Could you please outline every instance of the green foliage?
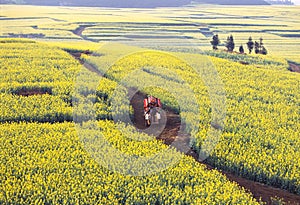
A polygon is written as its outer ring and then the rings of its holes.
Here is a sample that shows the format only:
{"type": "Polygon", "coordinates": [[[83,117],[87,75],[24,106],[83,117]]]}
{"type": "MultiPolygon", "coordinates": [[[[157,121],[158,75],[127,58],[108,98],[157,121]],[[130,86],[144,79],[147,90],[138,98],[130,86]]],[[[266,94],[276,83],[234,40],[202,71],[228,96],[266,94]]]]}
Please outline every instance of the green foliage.
{"type": "Polygon", "coordinates": [[[216,35],[214,35],[212,39],[211,44],[213,46],[213,50],[217,50],[219,48],[217,48],[220,43],[220,41],[217,33],[216,35]]]}
{"type": "Polygon", "coordinates": [[[235,46],[234,40],[232,35],[231,35],[227,37],[226,45],[225,46],[227,49],[227,51],[232,52],[234,50],[235,46]]]}
{"type": "Polygon", "coordinates": [[[286,71],[287,70],[289,66],[286,60],[283,59],[279,57],[271,56],[265,56],[259,55],[261,56],[251,55],[241,55],[236,53],[232,53],[221,51],[206,51],[205,54],[216,57],[231,60],[229,61],[239,62],[243,64],[246,64],[255,65],[258,67],[263,69],[278,70],[286,71]]]}
{"type": "Polygon", "coordinates": [[[254,43],[251,36],[250,36],[247,43],[248,51],[249,49],[249,54],[251,54],[254,47],[254,43]]]}

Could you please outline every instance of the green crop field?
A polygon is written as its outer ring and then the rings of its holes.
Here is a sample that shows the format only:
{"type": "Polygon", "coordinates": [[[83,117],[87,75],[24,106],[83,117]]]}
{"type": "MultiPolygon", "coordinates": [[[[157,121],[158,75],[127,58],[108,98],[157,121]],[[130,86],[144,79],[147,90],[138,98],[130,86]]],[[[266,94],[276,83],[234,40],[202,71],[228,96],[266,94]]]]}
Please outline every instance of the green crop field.
{"type": "Polygon", "coordinates": [[[154,9],[66,7],[0,5],[0,163],[0,204],[279,204],[289,202],[296,205],[300,198],[300,73],[289,71],[300,67],[300,25],[299,6],[229,6],[192,5],[180,8],[158,8],[154,9]],[[146,95],[152,95],[162,100],[163,127],[157,124],[141,131],[144,126],[143,99],[146,95]],[[250,35],[257,42],[261,37],[269,54],[248,54],[246,44],[250,35]],[[227,37],[232,34],[235,41],[235,52],[226,52],[224,47],[227,37]],[[218,50],[213,51],[210,42],[214,34],[218,34],[221,41],[218,50]],[[244,45],[246,54],[237,53],[239,45],[244,45]]]}
{"type": "Polygon", "coordinates": [[[108,10],[103,8],[79,8],[57,7],[6,6],[1,5],[2,16],[0,19],[1,23],[0,36],[5,37],[13,36],[23,34],[44,34],[43,39],[74,40],[79,40],[83,38],[96,41],[111,41],[126,38],[130,38],[130,34],[137,33],[141,35],[163,36],[167,39],[171,39],[185,37],[193,38],[194,42],[204,50],[210,49],[210,43],[212,33],[218,33],[224,43],[228,35],[232,34],[236,39],[236,45],[246,44],[247,40],[250,36],[257,40],[261,37],[265,39],[265,44],[270,54],[283,57],[294,62],[299,62],[299,34],[300,30],[299,23],[299,7],[280,7],[276,6],[272,7],[259,6],[241,7],[237,6],[228,8],[224,7],[199,6],[187,7],[182,10],[161,8],[153,10],[141,9],[112,9],[108,10]],[[82,33],[82,36],[75,35],[73,31],[81,25],[89,25],[82,33]]]}

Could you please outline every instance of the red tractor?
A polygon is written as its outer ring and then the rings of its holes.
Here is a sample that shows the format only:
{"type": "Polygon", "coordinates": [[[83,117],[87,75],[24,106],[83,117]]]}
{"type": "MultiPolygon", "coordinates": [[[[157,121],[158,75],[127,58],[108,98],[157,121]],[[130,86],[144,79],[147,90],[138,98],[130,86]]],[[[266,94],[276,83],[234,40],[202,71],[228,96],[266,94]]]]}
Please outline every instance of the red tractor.
{"type": "Polygon", "coordinates": [[[161,102],[159,98],[156,98],[152,96],[148,96],[148,97],[144,99],[144,110],[145,124],[146,126],[150,126],[152,123],[155,124],[159,124],[161,119],[161,114],[160,114],[162,106],[161,102]]]}

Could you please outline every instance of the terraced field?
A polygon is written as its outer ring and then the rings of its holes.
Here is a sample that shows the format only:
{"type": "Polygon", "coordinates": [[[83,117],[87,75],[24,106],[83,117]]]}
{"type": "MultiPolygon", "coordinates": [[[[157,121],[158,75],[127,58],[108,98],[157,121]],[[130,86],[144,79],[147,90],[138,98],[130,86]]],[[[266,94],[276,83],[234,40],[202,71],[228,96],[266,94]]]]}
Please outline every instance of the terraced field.
{"type": "Polygon", "coordinates": [[[195,5],[180,9],[176,8],[142,9],[120,9],[57,7],[29,7],[7,6],[1,5],[2,15],[0,19],[2,23],[0,36],[5,37],[29,37],[45,39],[70,40],[78,40],[82,39],[92,41],[110,41],[131,40],[143,38],[144,39],[154,40],[158,43],[171,43],[175,41],[184,44],[184,38],[191,39],[192,42],[203,50],[208,50],[211,48],[210,43],[211,38],[214,33],[219,33],[222,43],[226,41],[227,36],[231,34],[235,37],[237,47],[243,43],[244,47],[250,35],[257,41],[260,37],[265,38],[265,44],[270,54],[283,57],[291,61],[299,63],[299,22],[299,7],[295,6],[289,7],[269,6],[231,7],[227,8],[223,6],[216,7],[204,5],[199,6],[195,5]]]}
{"type": "Polygon", "coordinates": [[[0,204],[281,204],[299,204],[300,198],[300,112],[300,75],[296,72],[300,64],[299,53],[300,43],[298,39],[299,23],[298,7],[216,7],[195,5],[182,8],[134,9],[117,9],[62,7],[1,6],[0,71],[0,162],[0,204]],[[250,34],[255,40],[263,36],[269,55],[229,53],[220,48],[229,34],[234,34],[236,45],[245,44],[250,34]],[[162,123],[145,128],[142,101],[147,94],[161,98],[163,104],[162,123]],[[216,32],[222,40],[219,51],[211,51],[210,40],[216,32]]]}

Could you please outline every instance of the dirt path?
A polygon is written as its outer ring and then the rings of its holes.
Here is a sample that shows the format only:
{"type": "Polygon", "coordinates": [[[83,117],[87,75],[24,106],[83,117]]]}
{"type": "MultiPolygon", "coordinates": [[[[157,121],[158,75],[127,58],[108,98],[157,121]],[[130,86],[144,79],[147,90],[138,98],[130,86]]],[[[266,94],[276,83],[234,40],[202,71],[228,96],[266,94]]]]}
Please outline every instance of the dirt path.
{"type": "MultiPolygon", "coordinates": [[[[228,172],[222,171],[223,174],[226,175],[229,180],[237,183],[253,194],[254,197],[259,201],[260,199],[268,204],[277,204],[271,199],[277,197],[281,198],[288,204],[295,205],[299,204],[300,200],[300,196],[291,193],[287,191],[272,187],[261,183],[255,182],[228,172]]],[[[185,150],[186,154],[193,157],[197,161],[205,165],[209,169],[215,169],[212,166],[198,161],[198,154],[193,150],[189,146],[189,137],[185,135],[181,135],[178,133],[180,129],[181,124],[181,120],[179,115],[174,113],[171,109],[166,110],[167,121],[166,126],[159,136],[158,135],[157,140],[161,140],[168,145],[175,144],[175,148],[181,150],[185,150]],[[177,143],[173,143],[176,137],[177,136],[181,136],[177,139],[177,143]]],[[[138,91],[132,98],[130,102],[134,110],[134,125],[139,129],[145,129],[143,113],[143,100],[146,95],[138,91]]],[[[132,95],[135,90],[131,88],[129,91],[129,95],[132,95]]]]}
{"type": "Polygon", "coordinates": [[[290,71],[300,73],[300,65],[297,64],[292,62],[289,62],[289,67],[290,65],[289,69],[290,71]]]}
{"type": "Polygon", "coordinates": [[[85,40],[95,42],[97,42],[97,40],[91,39],[87,37],[82,34],[83,32],[86,28],[94,26],[95,25],[78,25],[80,26],[76,28],[76,29],[72,31],[73,33],[74,34],[80,37],[85,40]]]}
{"type": "MultiPolygon", "coordinates": [[[[101,72],[93,65],[84,61],[84,60],[80,58],[82,53],[80,52],[78,52],[66,51],[70,54],[84,66],[90,71],[96,73],[101,76],[103,76],[101,72]]],[[[85,54],[90,55],[94,55],[94,54],[88,51],[86,51],[85,54]]]]}
{"type": "MultiPolygon", "coordinates": [[[[260,199],[268,205],[279,204],[271,200],[276,197],[282,198],[286,204],[295,205],[300,205],[300,196],[281,189],[276,188],[260,183],[252,181],[228,172],[222,171],[223,174],[226,175],[229,180],[235,182],[246,189],[247,191],[252,193],[255,198],[259,201],[260,199]]],[[[189,147],[189,137],[183,134],[179,133],[181,122],[180,116],[172,111],[171,109],[165,109],[166,117],[166,125],[162,131],[156,139],[162,141],[168,145],[175,144],[176,148],[180,150],[184,149],[186,154],[193,157],[197,162],[204,164],[198,161],[198,154],[189,147]],[[176,138],[177,143],[173,143],[176,138]]],[[[143,130],[147,130],[144,124],[143,109],[143,100],[146,95],[142,93],[133,88],[128,88],[129,95],[133,96],[130,101],[131,104],[134,110],[134,118],[133,123],[138,129],[143,130]]],[[[80,61],[87,69],[98,74],[99,75],[103,75],[93,65],[83,62],[80,58],[81,53],[70,53],[73,57],[80,61]]],[[[214,167],[204,163],[208,169],[214,169],[214,167]]]]}

